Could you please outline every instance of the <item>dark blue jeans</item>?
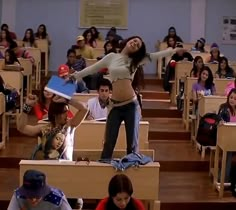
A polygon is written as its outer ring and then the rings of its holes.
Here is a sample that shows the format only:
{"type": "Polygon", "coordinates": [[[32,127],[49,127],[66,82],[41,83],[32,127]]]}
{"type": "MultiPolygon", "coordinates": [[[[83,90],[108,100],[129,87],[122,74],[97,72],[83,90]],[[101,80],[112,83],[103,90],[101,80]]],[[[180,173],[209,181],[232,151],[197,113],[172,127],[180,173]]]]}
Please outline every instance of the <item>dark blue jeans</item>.
{"type": "Polygon", "coordinates": [[[112,108],[108,115],[106,124],[105,139],[104,145],[101,157],[101,159],[111,159],[116,143],[119,132],[120,125],[124,120],[126,133],[127,150],[127,154],[129,154],[133,152],[138,152],[139,148],[139,124],[141,115],[140,114],[139,109],[139,105],[137,100],[125,105],[112,108]]]}

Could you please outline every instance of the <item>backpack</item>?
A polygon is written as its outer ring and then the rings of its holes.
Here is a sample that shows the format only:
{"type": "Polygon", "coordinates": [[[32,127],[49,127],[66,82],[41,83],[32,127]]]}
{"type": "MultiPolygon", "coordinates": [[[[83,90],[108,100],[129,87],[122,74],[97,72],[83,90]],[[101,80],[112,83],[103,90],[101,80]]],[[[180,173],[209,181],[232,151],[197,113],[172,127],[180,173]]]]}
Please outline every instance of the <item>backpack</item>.
{"type": "Polygon", "coordinates": [[[200,120],[197,135],[197,141],[200,145],[205,146],[216,146],[217,132],[217,127],[221,119],[219,116],[219,115],[212,113],[206,113],[200,120]]]}
{"type": "Polygon", "coordinates": [[[13,110],[21,107],[19,107],[20,101],[19,103],[20,97],[17,91],[13,90],[9,93],[9,94],[5,96],[6,98],[6,111],[7,111],[13,110]]]}

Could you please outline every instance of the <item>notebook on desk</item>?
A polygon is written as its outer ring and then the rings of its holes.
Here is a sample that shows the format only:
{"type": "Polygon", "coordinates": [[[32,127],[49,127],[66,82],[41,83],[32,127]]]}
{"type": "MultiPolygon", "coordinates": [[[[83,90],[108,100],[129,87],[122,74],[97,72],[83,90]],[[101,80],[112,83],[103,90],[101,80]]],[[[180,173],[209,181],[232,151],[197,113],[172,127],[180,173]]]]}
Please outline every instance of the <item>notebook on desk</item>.
{"type": "Polygon", "coordinates": [[[69,100],[70,100],[76,91],[76,86],[75,84],[70,82],[68,83],[63,79],[57,76],[52,76],[47,85],[45,88],[45,90],[46,90],[60,96],[69,100]]]}

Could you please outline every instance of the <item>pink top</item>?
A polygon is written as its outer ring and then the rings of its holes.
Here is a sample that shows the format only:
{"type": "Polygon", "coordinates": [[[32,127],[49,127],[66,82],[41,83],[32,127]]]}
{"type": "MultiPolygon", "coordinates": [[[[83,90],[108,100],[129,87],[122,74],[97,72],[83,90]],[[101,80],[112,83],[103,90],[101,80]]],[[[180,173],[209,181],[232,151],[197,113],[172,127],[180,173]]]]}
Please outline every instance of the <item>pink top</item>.
{"type": "Polygon", "coordinates": [[[236,115],[234,116],[233,117],[230,113],[230,122],[236,122],[236,115]]]}
{"type": "Polygon", "coordinates": [[[233,81],[234,82],[229,82],[226,87],[225,92],[225,96],[227,96],[231,90],[231,89],[235,88],[235,82],[233,81]]]}

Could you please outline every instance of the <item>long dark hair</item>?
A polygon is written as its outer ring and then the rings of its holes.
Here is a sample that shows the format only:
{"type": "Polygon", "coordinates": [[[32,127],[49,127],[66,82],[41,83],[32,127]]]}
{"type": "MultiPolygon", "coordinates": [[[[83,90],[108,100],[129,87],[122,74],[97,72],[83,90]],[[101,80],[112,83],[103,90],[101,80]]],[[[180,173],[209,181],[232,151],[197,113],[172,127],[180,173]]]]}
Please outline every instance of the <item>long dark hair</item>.
{"type": "Polygon", "coordinates": [[[89,29],[88,29],[83,32],[83,36],[85,40],[85,43],[91,45],[89,46],[93,46],[93,43],[96,41],[93,35],[91,30],[89,29]],[[87,40],[87,36],[90,32],[91,34],[91,39],[89,40],[87,40]]]}
{"type": "Polygon", "coordinates": [[[115,47],[113,42],[111,41],[106,41],[104,45],[104,47],[105,55],[106,55],[112,52],[116,53],[117,51],[115,47]],[[107,50],[106,48],[108,44],[111,44],[112,48],[113,49],[107,50]]]}
{"type": "Polygon", "coordinates": [[[94,39],[98,39],[99,35],[99,33],[96,27],[94,26],[93,25],[90,29],[91,32],[94,39]],[[92,33],[92,30],[96,31],[95,32],[95,34],[92,33]]]}
{"type": "Polygon", "coordinates": [[[27,30],[26,28],[25,34],[23,40],[24,42],[28,42],[29,41],[31,45],[32,47],[35,41],[34,33],[32,28],[28,28],[27,30]],[[30,32],[30,36],[29,40],[28,40],[26,36],[27,32],[30,32]]]}
{"type": "Polygon", "coordinates": [[[118,174],[111,178],[108,188],[109,197],[108,200],[106,207],[106,210],[111,210],[109,209],[115,210],[119,210],[119,209],[114,203],[112,198],[116,196],[119,193],[125,192],[126,193],[131,197],[130,200],[125,209],[130,210],[136,210],[136,208],[133,198],[132,200],[133,189],[131,181],[126,175],[122,174],[118,174]]]}
{"type": "MultiPolygon", "coordinates": [[[[13,42],[13,39],[12,39],[9,31],[5,29],[2,29],[1,32],[2,34],[3,30],[6,34],[6,41],[9,43],[13,42]]],[[[0,41],[2,41],[2,36],[0,36],[0,41]]]]}
{"type": "Polygon", "coordinates": [[[170,37],[170,35],[167,39],[167,47],[169,48],[170,47],[175,48],[177,41],[176,42],[176,37],[170,37]],[[175,47],[170,46],[169,40],[172,39],[173,39],[175,43],[174,46],[175,47]]]}
{"type": "Polygon", "coordinates": [[[213,80],[213,75],[211,70],[208,66],[204,66],[202,70],[200,72],[198,80],[198,83],[200,83],[201,79],[201,75],[203,71],[207,71],[208,73],[208,77],[206,81],[205,82],[205,88],[207,89],[211,89],[211,91],[214,85],[213,80]]]}
{"type": "Polygon", "coordinates": [[[195,49],[201,52],[205,52],[205,44],[201,42],[198,40],[195,44],[195,49]],[[203,46],[199,47],[199,43],[203,44],[201,45],[203,46]]]}
{"type": "Polygon", "coordinates": [[[234,110],[229,103],[229,99],[230,97],[233,93],[236,94],[236,88],[232,88],[234,89],[231,89],[227,96],[227,100],[226,103],[222,104],[220,108],[220,109],[224,108],[228,108],[232,116],[235,116],[236,112],[235,114],[234,110]]]}
{"type": "Polygon", "coordinates": [[[221,73],[221,67],[220,66],[223,61],[227,62],[226,63],[226,69],[225,69],[227,74],[228,73],[233,70],[231,68],[229,65],[228,60],[226,57],[220,57],[218,65],[218,71],[220,75],[221,73]]]}
{"type": "Polygon", "coordinates": [[[125,40],[124,39],[120,45],[120,52],[123,50],[128,42],[133,39],[136,38],[140,39],[142,42],[142,44],[138,51],[137,51],[133,53],[128,55],[131,59],[131,63],[129,68],[130,72],[130,74],[133,74],[136,70],[135,76],[134,74],[133,85],[134,83],[136,87],[144,85],[144,76],[143,67],[142,69],[139,65],[142,60],[147,56],[145,43],[142,40],[139,36],[132,36],[125,40]]]}
{"type": "Polygon", "coordinates": [[[69,105],[66,103],[60,103],[52,101],[49,106],[48,115],[48,119],[53,126],[57,125],[56,124],[56,116],[61,114],[65,113],[65,110],[63,109],[69,105]]]}
{"type": "MultiPolygon", "coordinates": [[[[198,70],[196,65],[199,59],[200,61],[200,58],[203,62],[203,58],[200,56],[196,56],[194,59],[193,63],[193,67],[191,71],[192,72],[193,72],[194,77],[197,77],[198,73],[198,70]]],[[[204,66],[204,62],[203,65],[202,70],[204,66]]]]}
{"type": "Polygon", "coordinates": [[[48,34],[47,33],[47,29],[45,24],[40,24],[38,27],[36,34],[35,32],[35,37],[38,37],[38,39],[41,35],[42,39],[46,39],[46,38],[48,34]],[[40,27],[43,27],[44,30],[43,31],[40,35],[39,30],[40,27]]]}
{"type": "Polygon", "coordinates": [[[5,52],[5,64],[10,65],[14,64],[16,62],[20,64],[20,63],[15,53],[12,49],[7,49],[5,52]],[[6,60],[6,53],[10,54],[9,55],[9,61],[6,60]]]}

